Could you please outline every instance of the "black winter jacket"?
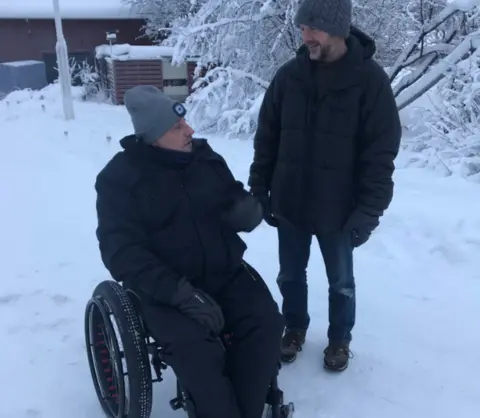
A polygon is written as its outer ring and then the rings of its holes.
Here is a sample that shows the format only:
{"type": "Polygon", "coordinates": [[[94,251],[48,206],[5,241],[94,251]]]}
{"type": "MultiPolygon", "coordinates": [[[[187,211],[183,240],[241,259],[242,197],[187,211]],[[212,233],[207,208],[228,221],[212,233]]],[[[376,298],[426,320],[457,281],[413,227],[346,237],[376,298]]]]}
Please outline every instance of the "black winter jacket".
{"type": "Polygon", "coordinates": [[[196,286],[212,294],[221,289],[241,265],[246,245],[227,221],[226,215],[233,203],[248,195],[241,183],[236,181],[223,158],[212,150],[205,140],[198,139],[193,141],[193,151],[189,153],[179,153],[152,147],[139,143],[133,135],[122,139],[121,144],[124,150],[116,154],[98,175],[96,180],[98,225],[97,232],[102,260],[114,279],[135,290],[148,295],[160,302],[169,304],[177,289],[177,283],[182,276],[187,278],[196,286]]]}
{"type": "Polygon", "coordinates": [[[372,58],[376,48],[373,40],[353,27],[347,40],[348,52],[338,61],[332,64],[312,63],[305,45],[298,51],[297,56],[286,63],[278,70],[265,95],[259,115],[257,131],[254,140],[254,159],[250,171],[249,185],[254,194],[270,193],[273,214],[280,220],[285,220],[312,233],[337,232],[342,229],[349,216],[356,210],[378,219],[390,204],[393,192],[392,174],[401,136],[401,127],[397,108],[387,75],[372,58]]]}

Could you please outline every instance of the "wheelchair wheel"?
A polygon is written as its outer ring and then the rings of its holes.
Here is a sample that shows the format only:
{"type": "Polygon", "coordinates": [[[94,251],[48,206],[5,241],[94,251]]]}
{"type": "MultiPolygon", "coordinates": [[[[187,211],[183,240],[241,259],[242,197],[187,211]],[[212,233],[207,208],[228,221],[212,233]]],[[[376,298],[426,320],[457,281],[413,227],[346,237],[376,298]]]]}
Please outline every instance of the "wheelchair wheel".
{"type": "Polygon", "coordinates": [[[106,415],[111,418],[150,418],[152,406],[152,377],[146,342],[139,316],[130,298],[121,285],[111,280],[107,280],[99,284],[95,289],[91,298],[87,304],[85,312],[85,335],[88,361],[97,396],[106,415]]]}

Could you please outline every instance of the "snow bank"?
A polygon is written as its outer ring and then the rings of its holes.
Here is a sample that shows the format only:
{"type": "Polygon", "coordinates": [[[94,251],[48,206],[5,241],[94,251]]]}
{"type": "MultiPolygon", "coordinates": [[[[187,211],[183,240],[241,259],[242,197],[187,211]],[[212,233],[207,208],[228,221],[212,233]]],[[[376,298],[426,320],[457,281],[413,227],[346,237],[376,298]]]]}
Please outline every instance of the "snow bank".
{"type": "MultiPolygon", "coordinates": [[[[126,19],[138,17],[132,9],[130,5],[125,4],[123,0],[60,0],[60,8],[62,17],[68,19],[126,19]]],[[[12,1],[0,0],[0,18],[17,19],[49,19],[54,17],[52,0],[18,0],[12,1]]]]}
{"type": "Polygon", "coordinates": [[[96,47],[96,59],[105,58],[110,58],[116,60],[143,60],[154,59],[171,58],[173,55],[173,47],[163,46],[134,46],[127,44],[120,44],[116,45],[101,45],[96,47]]]}
{"type": "MultiPolygon", "coordinates": [[[[35,90],[27,89],[14,91],[6,95],[0,102],[2,104],[8,106],[11,104],[18,104],[31,101],[38,101],[36,100],[56,102],[61,98],[61,89],[59,83],[53,83],[40,90],[35,90]]],[[[84,89],[81,87],[72,87],[72,95],[74,100],[82,100],[84,93],[84,89]]]]}

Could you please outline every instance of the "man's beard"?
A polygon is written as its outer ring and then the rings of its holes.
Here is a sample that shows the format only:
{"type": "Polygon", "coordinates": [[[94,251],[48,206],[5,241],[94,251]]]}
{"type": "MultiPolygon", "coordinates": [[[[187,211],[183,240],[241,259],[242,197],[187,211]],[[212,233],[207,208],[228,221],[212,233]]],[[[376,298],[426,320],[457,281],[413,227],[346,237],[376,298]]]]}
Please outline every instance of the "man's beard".
{"type": "Polygon", "coordinates": [[[332,49],[331,45],[323,45],[317,42],[310,42],[305,45],[308,47],[310,54],[310,58],[315,61],[326,62],[328,59],[332,51],[332,49]]]}

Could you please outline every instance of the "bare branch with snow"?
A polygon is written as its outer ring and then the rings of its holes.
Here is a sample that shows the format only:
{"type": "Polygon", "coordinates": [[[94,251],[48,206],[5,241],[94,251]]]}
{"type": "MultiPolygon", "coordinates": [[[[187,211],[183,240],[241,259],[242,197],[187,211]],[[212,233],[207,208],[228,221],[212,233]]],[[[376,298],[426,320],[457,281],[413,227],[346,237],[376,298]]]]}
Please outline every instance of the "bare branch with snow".
{"type": "Polygon", "coordinates": [[[397,105],[399,109],[403,109],[408,105],[416,100],[431,88],[450,72],[454,69],[456,64],[466,56],[470,54],[480,47],[480,31],[471,34],[465,38],[463,42],[455,48],[453,52],[451,53],[437,64],[415,84],[414,84],[397,97],[397,105]]]}

